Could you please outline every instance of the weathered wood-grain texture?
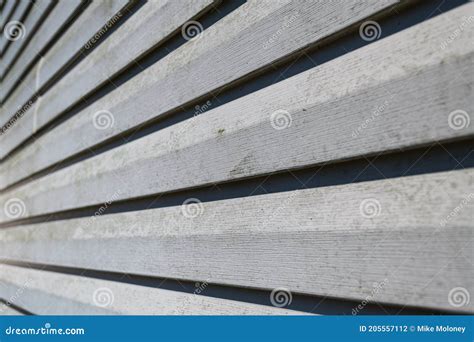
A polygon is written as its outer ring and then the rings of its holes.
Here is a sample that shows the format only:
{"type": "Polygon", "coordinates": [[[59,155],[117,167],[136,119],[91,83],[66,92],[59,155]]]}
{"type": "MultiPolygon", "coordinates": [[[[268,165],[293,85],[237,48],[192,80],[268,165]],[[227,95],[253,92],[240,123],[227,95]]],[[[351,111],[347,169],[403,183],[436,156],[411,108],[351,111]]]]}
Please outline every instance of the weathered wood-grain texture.
{"type": "MultiPolygon", "coordinates": [[[[448,301],[449,290],[460,285],[474,292],[473,273],[474,170],[463,170],[264,195],[203,203],[193,207],[181,206],[59,221],[0,230],[0,259],[4,259],[183,279],[204,280],[215,283],[273,289],[284,286],[295,292],[360,300],[374,292],[374,283],[384,283],[383,288],[371,295],[375,301],[437,308],[452,309],[448,301]]],[[[472,303],[460,310],[473,311],[472,303]]]]}
{"type": "Polygon", "coordinates": [[[49,9],[54,5],[53,0],[43,0],[39,2],[35,2],[26,18],[22,23],[24,25],[24,29],[22,32],[22,38],[14,42],[10,48],[2,55],[2,63],[0,63],[0,79],[2,79],[2,88],[3,86],[3,80],[7,71],[11,68],[11,65],[17,61],[18,56],[29,43],[29,39],[35,34],[38,25],[42,24],[43,19],[49,9]]]}
{"type": "Polygon", "coordinates": [[[0,91],[0,101],[3,102],[25,71],[31,64],[33,60],[35,60],[44,55],[44,50],[47,45],[51,43],[53,38],[59,33],[67,28],[65,25],[69,22],[74,14],[78,9],[81,4],[81,0],[69,0],[67,1],[59,1],[37,31],[34,36],[16,62],[2,81],[2,85],[0,91]]]}
{"type": "MultiPolygon", "coordinates": [[[[25,217],[39,215],[107,202],[118,187],[121,193],[114,200],[131,198],[183,189],[333,161],[471,136],[474,132],[472,125],[459,130],[453,129],[449,122],[449,114],[459,108],[473,113],[474,105],[472,101],[474,73],[472,67],[474,46],[470,43],[474,35],[474,29],[466,29],[446,50],[438,47],[474,5],[474,3],[452,11],[291,78],[190,119],[6,192],[0,196],[0,206],[12,198],[20,198],[26,205],[25,217]],[[279,122],[271,116],[279,110],[287,111],[281,119],[288,119],[289,128],[275,129],[279,122]]],[[[40,142],[14,172],[8,172],[14,167],[7,163],[2,170],[3,179],[14,177],[33,164],[37,152],[39,164],[73,145],[72,141],[67,144],[53,144],[41,154],[43,146],[40,142]]],[[[96,131],[88,124],[88,141],[96,131]]],[[[0,212],[0,221],[9,221],[8,217],[0,212]]],[[[73,135],[76,143],[83,141],[79,135],[73,135]]]]}
{"type": "Polygon", "coordinates": [[[104,280],[94,279],[73,275],[69,275],[6,265],[0,265],[0,280],[4,280],[3,285],[0,289],[0,298],[6,297],[13,303],[35,314],[50,315],[68,315],[72,314],[95,315],[119,314],[138,315],[156,314],[163,315],[194,315],[198,314],[219,315],[278,315],[301,314],[300,312],[267,306],[210,297],[190,293],[186,293],[104,280]]]}
{"type": "MultiPolygon", "coordinates": [[[[6,38],[8,35],[3,34],[5,29],[8,22],[21,22],[23,18],[32,5],[32,0],[25,0],[23,1],[18,1],[18,4],[15,9],[11,17],[8,21],[4,23],[5,27],[2,30],[2,38],[0,41],[0,55],[2,58],[1,64],[3,64],[3,59],[4,55],[8,48],[9,48],[13,45],[19,44],[17,40],[13,41],[6,38]]],[[[21,44],[21,39],[20,42],[21,44]]]]}
{"type": "MultiPolygon", "coordinates": [[[[116,19],[120,19],[121,12],[127,4],[128,0],[103,0],[92,2],[79,17],[68,29],[42,59],[29,73],[22,83],[12,94],[3,105],[0,111],[0,127],[6,124],[9,119],[21,108],[48,82],[63,68],[77,56],[82,53],[82,50],[88,42],[109,20],[116,19]]],[[[30,117],[29,122],[35,121],[30,117]]]]}
{"type": "Polygon", "coordinates": [[[182,24],[212,4],[212,0],[195,0],[193,1],[154,1],[144,4],[135,15],[125,22],[111,38],[103,43],[86,59],[59,81],[52,91],[45,94],[42,100],[46,111],[62,110],[73,105],[89,92],[94,90],[97,86],[107,81],[129,64],[137,63],[134,61],[170,34],[180,28],[182,24]]]}
{"type": "Polygon", "coordinates": [[[57,113],[75,104],[101,84],[109,80],[129,64],[135,64],[138,58],[179,28],[188,20],[211,5],[214,0],[172,1],[158,1],[154,0],[146,3],[109,38],[100,45],[78,65],[64,76],[50,91],[43,95],[41,104],[42,108],[37,110],[37,114],[42,116],[49,112],[57,113]]]}
{"type": "MultiPolygon", "coordinates": [[[[90,136],[91,143],[97,143],[149,120],[160,116],[216,89],[227,85],[245,76],[258,71],[309,45],[314,44],[381,10],[389,8],[398,1],[392,0],[363,2],[359,1],[345,1],[340,3],[312,1],[308,0],[291,2],[284,1],[254,1],[243,6],[203,33],[201,38],[187,43],[139,75],[84,110],[78,117],[88,121],[90,116],[101,110],[108,110],[124,119],[116,120],[114,127],[96,138],[90,136]],[[254,15],[250,13],[255,7],[260,8],[259,12],[266,15],[254,15]],[[211,41],[217,38],[218,45],[211,41]],[[188,86],[182,88],[184,81],[188,86]]],[[[11,130],[0,139],[0,158],[2,158],[38,129],[50,121],[65,109],[65,104],[57,99],[65,97],[64,92],[52,90],[49,96],[53,99],[43,101],[26,112],[23,120],[14,125],[11,130]],[[35,114],[35,120],[30,119],[35,114]]]]}
{"type": "MultiPolygon", "coordinates": [[[[3,33],[4,26],[7,22],[15,8],[16,3],[17,5],[17,0],[13,0],[15,1],[9,1],[5,4],[0,13],[0,29],[3,33]]],[[[2,35],[0,39],[4,39],[6,38],[2,35]]],[[[1,52],[0,50],[0,54],[1,56],[1,52]]]]}
{"type": "Polygon", "coordinates": [[[418,152],[407,150],[437,145],[435,156],[446,142],[457,155],[473,143],[474,83],[474,2],[438,7],[429,19],[422,16],[429,5],[416,1],[256,1],[229,3],[211,0],[133,2],[128,0],[8,1],[1,5],[0,29],[7,21],[21,18],[26,28],[25,39],[11,42],[1,35],[0,154],[0,314],[30,313],[37,314],[297,314],[301,312],[265,305],[264,295],[277,288],[286,288],[301,299],[331,298],[339,304],[371,302],[449,313],[474,314],[474,304],[453,305],[452,291],[458,289],[473,294],[474,168],[461,168],[468,155],[453,170],[428,163],[409,175],[348,180],[344,168],[383,153],[383,161],[397,162],[418,152]],[[285,180],[290,173],[270,178],[275,186],[265,194],[244,194],[255,178],[291,170],[308,174],[313,166],[326,164],[336,171],[332,178],[304,190],[285,180]],[[362,22],[380,20],[383,37],[364,43],[362,22]],[[198,20],[205,29],[192,40],[184,34],[187,23],[198,20]],[[216,291],[197,295],[186,287],[198,282],[212,284],[216,291]],[[307,65],[313,56],[322,56],[319,65],[307,65]],[[183,288],[161,284],[168,278],[183,288]],[[284,79],[268,84],[279,71],[284,79]],[[396,160],[390,160],[392,151],[398,151],[396,160]],[[292,62],[292,76],[285,74],[292,62]],[[152,209],[144,207],[153,198],[152,209]]]}

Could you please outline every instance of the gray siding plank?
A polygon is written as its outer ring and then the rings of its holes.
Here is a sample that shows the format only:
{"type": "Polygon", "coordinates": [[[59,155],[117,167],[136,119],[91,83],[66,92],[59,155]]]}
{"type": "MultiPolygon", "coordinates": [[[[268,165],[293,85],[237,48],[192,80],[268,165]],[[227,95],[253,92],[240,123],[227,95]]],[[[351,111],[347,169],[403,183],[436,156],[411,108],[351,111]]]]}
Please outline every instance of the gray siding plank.
{"type": "MultiPolygon", "coordinates": [[[[30,0],[21,0],[23,1],[19,1],[9,22],[14,21],[21,21],[21,20],[27,11],[32,5],[32,1],[30,0]]],[[[3,34],[4,30],[6,26],[2,29],[2,38],[0,41],[0,55],[2,58],[2,64],[4,63],[3,58],[6,51],[7,44],[10,43],[9,47],[11,48],[12,45],[20,44],[21,40],[17,41],[10,42],[3,34]]],[[[8,25],[8,22],[5,22],[4,25],[8,25]]]]}
{"type": "Polygon", "coordinates": [[[134,64],[135,60],[176,30],[184,23],[198,13],[210,6],[214,2],[210,0],[175,1],[154,1],[146,3],[107,40],[96,49],[84,60],[61,79],[50,92],[54,92],[54,98],[49,93],[45,94],[42,100],[46,110],[61,111],[77,103],[84,96],[115,75],[129,64],[134,64]]]}
{"type": "Polygon", "coordinates": [[[0,79],[2,79],[2,89],[4,86],[4,77],[7,70],[14,61],[15,63],[21,50],[25,45],[29,43],[28,40],[31,36],[35,34],[37,26],[40,24],[40,21],[52,3],[52,0],[43,0],[39,2],[35,2],[27,17],[22,23],[25,29],[23,38],[15,42],[12,47],[7,50],[2,57],[2,62],[0,65],[0,79]]]}
{"type": "MultiPolygon", "coordinates": [[[[88,116],[91,111],[108,110],[114,113],[134,113],[134,115],[122,114],[125,119],[116,121],[114,129],[104,133],[100,140],[91,140],[92,143],[98,143],[119,133],[162,115],[216,89],[260,70],[309,45],[320,41],[377,12],[396,4],[396,0],[370,1],[318,2],[307,0],[294,2],[282,1],[263,2],[259,5],[268,7],[269,14],[251,26],[247,25],[245,8],[252,8],[255,4],[240,8],[228,16],[239,19],[231,23],[234,30],[224,29],[230,34],[217,39],[222,43],[218,45],[209,42],[212,38],[206,30],[200,39],[188,43],[102,99],[96,102],[79,116],[88,116]],[[197,45],[203,45],[206,49],[198,48],[197,45]],[[274,35],[276,41],[272,42],[274,35]]],[[[50,92],[40,106],[35,106],[26,112],[23,120],[12,127],[9,133],[0,138],[0,158],[2,158],[38,129],[46,124],[60,113],[69,103],[62,103],[63,92],[50,92]],[[33,115],[36,120],[30,120],[33,115]]],[[[213,29],[222,28],[223,24],[217,23],[213,29]]]]}
{"type": "Polygon", "coordinates": [[[4,280],[4,286],[0,288],[0,296],[9,297],[12,302],[36,314],[47,315],[115,315],[120,314],[139,315],[288,315],[303,314],[299,312],[273,307],[210,297],[142,286],[84,277],[30,269],[6,265],[0,265],[0,279],[4,280]]]}
{"type": "MultiPolygon", "coordinates": [[[[81,15],[48,52],[44,58],[42,63],[38,63],[28,76],[6,101],[0,111],[0,126],[5,125],[12,116],[21,108],[26,104],[28,100],[60,70],[76,56],[87,43],[107,22],[116,16],[118,16],[127,4],[128,0],[104,0],[92,2],[81,15]]],[[[29,121],[33,122],[30,117],[29,121]]]]}
{"type": "Polygon", "coordinates": [[[65,30],[66,29],[65,25],[71,18],[78,9],[81,4],[82,0],[70,0],[66,1],[59,1],[52,10],[50,14],[45,20],[22,54],[2,81],[2,88],[0,92],[0,100],[3,102],[7,93],[8,94],[14,86],[23,72],[31,63],[34,57],[36,57],[51,41],[54,36],[61,30],[65,30]]]}
{"type": "Polygon", "coordinates": [[[473,303],[459,308],[450,305],[448,294],[453,288],[461,286],[474,293],[472,252],[474,220],[474,169],[462,170],[303,190],[200,203],[193,206],[178,206],[19,226],[0,231],[0,259],[182,279],[204,281],[228,285],[270,289],[285,287],[293,292],[360,300],[370,296],[372,301],[458,311],[473,312],[473,303]],[[374,290],[374,283],[384,284],[382,288],[374,290]]]}
{"type": "MultiPolygon", "coordinates": [[[[472,113],[474,109],[472,84],[474,77],[471,66],[473,61],[473,29],[466,29],[448,49],[440,49],[437,43],[443,41],[458,24],[457,17],[474,8],[474,3],[440,16],[303,73],[183,122],[154,133],[1,194],[0,204],[4,205],[10,198],[19,198],[26,204],[23,218],[107,202],[116,189],[121,189],[115,200],[125,199],[178,190],[318,164],[471,136],[474,131],[473,125],[458,129],[451,128],[450,113],[459,109],[472,113]],[[282,108],[292,117],[290,126],[281,130],[273,129],[272,113],[282,108]],[[384,108],[378,117],[372,118],[373,112],[384,108]],[[369,123],[360,131],[356,130],[369,119],[369,123]]],[[[4,212],[0,212],[0,221],[6,222],[12,220],[4,212]]],[[[8,167],[2,170],[2,179],[8,178],[8,167]]],[[[67,148],[70,144],[56,144],[58,149],[67,148]]],[[[55,154],[55,150],[47,149],[48,154],[55,154]]],[[[91,134],[100,131],[89,128],[91,134]]]]}

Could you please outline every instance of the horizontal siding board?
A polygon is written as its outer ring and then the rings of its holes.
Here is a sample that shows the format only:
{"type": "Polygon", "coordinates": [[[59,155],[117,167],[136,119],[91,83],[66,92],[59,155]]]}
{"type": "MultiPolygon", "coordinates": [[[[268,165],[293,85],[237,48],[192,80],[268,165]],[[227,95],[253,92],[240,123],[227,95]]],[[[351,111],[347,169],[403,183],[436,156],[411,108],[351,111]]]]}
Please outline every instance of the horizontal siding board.
{"type": "MultiPolygon", "coordinates": [[[[32,0],[23,0],[19,1],[9,21],[19,21],[21,22],[28,10],[32,4],[32,0]]],[[[7,45],[10,48],[16,45],[21,43],[21,40],[13,41],[9,41],[3,34],[0,42],[0,55],[2,58],[2,64],[4,63],[3,58],[5,54],[7,45]]],[[[8,22],[3,23],[6,25],[8,22]]],[[[3,33],[3,29],[2,32],[3,33]]]]}
{"type": "Polygon", "coordinates": [[[41,107],[36,114],[43,117],[46,113],[60,113],[77,102],[100,85],[109,80],[128,65],[135,65],[138,58],[178,29],[188,20],[211,5],[213,0],[195,0],[191,1],[151,1],[146,3],[130,18],[120,26],[115,33],[69,72],[42,97],[41,107]]]}
{"type": "Polygon", "coordinates": [[[71,0],[67,1],[59,1],[52,10],[49,16],[44,21],[24,51],[2,82],[2,88],[0,92],[0,100],[3,102],[12,89],[18,81],[24,70],[28,68],[32,62],[33,59],[37,57],[59,32],[66,29],[65,24],[70,20],[81,4],[82,0],[71,0]]]}
{"type": "MultiPolygon", "coordinates": [[[[105,24],[122,10],[127,4],[128,0],[105,0],[93,2],[88,6],[77,20],[68,29],[42,59],[43,63],[38,63],[21,84],[6,101],[3,107],[0,111],[0,126],[5,125],[12,116],[31,98],[35,95],[37,91],[49,81],[78,54],[85,45],[105,24]]],[[[29,121],[34,122],[30,116],[29,121]]]]}
{"type": "Polygon", "coordinates": [[[95,315],[101,314],[156,315],[280,315],[302,314],[299,312],[267,306],[210,297],[155,288],[84,277],[30,269],[6,265],[0,265],[0,279],[5,279],[4,286],[0,288],[0,296],[9,296],[14,303],[35,314],[50,315],[68,315],[72,314],[95,315]]]}
{"type": "MultiPolygon", "coordinates": [[[[4,205],[10,198],[18,198],[24,201],[26,209],[23,218],[107,202],[112,194],[121,189],[115,200],[132,198],[238,179],[344,159],[472,136],[474,129],[472,125],[460,130],[452,129],[449,124],[449,113],[457,109],[474,112],[472,100],[474,75],[471,67],[473,59],[472,29],[464,31],[449,49],[440,49],[436,43],[442,41],[458,22],[457,15],[465,15],[465,9],[473,9],[474,3],[431,20],[296,76],[190,119],[3,193],[0,197],[0,204],[4,205]],[[271,123],[271,113],[279,109],[287,110],[293,118],[291,126],[283,130],[275,130],[271,123]],[[352,133],[382,106],[382,112],[354,137],[352,133]],[[344,77],[333,77],[339,73],[344,77]]],[[[12,220],[5,213],[0,212],[0,222],[12,220]]],[[[22,162],[15,173],[20,172],[27,165],[22,162]]],[[[8,167],[2,170],[2,178],[7,178],[8,167]]],[[[66,149],[69,144],[55,145],[66,149]]],[[[48,154],[55,154],[55,150],[47,149],[48,154]]],[[[92,133],[98,132],[90,127],[92,133]]]]}
{"type": "Polygon", "coordinates": [[[14,42],[10,48],[6,51],[2,57],[2,62],[0,65],[0,79],[2,79],[2,89],[4,86],[4,79],[6,71],[11,67],[11,64],[16,62],[19,54],[21,51],[29,42],[30,37],[35,34],[38,25],[44,20],[44,16],[49,8],[53,4],[53,0],[43,0],[39,2],[35,2],[26,18],[22,23],[25,28],[24,33],[24,37],[14,42]]]}
{"type": "Polygon", "coordinates": [[[202,203],[199,209],[186,216],[186,208],[179,206],[67,220],[8,228],[0,231],[0,259],[172,278],[206,280],[212,283],[269,289],[284,287],[298,293],[363,300],[370,294],[371,301],[473,312],[473,304],[456,309],[448,303],[448,293],[452,288],[462,286],[470,292],[474,292],[472,251],[474,220],[474,169],[462,170],[263,195],[202,203]],[[374,293],[374,283],[384,283],[383,287],[374,293]],[[376,213],[371,217],[370,204],[376,213]]]}
{"type": "MultiPolygon", "coordinates": [[[[145,2],[106,40],[46,91],[44,87],[80,54],[85,44],[111,18],[134,2],[121,0],[83,2],[84,12],[51,47],[51,39],[71,14],[42,25],[49,36],[37,37],[42,31],[28,30],[33,39],[10,45],[1,62],[24,68],[33,67],[15,90],[15,67],[6,73],[13,93],[0,108],[0,127],[32,96],[42,96],[0,139],[0,160],[17,148],[14,154],[0,164],[0,224],[11,223],[0,230],[0,315],[22,311],[48,315],[80,314],[241,315],[292,315],[300,312],[240,301],[205,296],[98,278],[112,273],[217,284],[228,289],[247,288],[269,291],[285,287],[293,293],[360,303],[367,301],[461,314],[474,314],[474,302],[455,307],[451,298],[453,289],[474,292],[474,168],[424,174],[209,201],[191,207],[158,202],[157,208],[113,213],[90,217],[79,210],[69,214],[85,216],[79,218],[26,220],[38,216],[249,178],[452,141],[472,143],[474,126],[469,124],[474,110],[474,44],[474,27],[465,24],[474,16],[474,3],[465,4],[314,67],[299,74],[175,124],[8,189],[16,182],[158,118],[162,118],[242,79],[248,78],[306,47],[357,30],[356,24],[372,16],[380,19],[397,1],[368,2],[268,1],[246,1],[205,30],[199,39],[188,41],[152,65],[24,147],[22,143],[133,63],[172,35],[180,33],[183,22],[207,12],[218,0],[168,1],[145,2]],[[105,109],[114,115],[114,126],[104,130],[95,129],[94,116],[105,109]],[[31,48],[48,46],[47,55],[32,66],[31,48]],[[113,298],[106,306],[97,305],[95,295],[100,289],[113,298]],[[9,212],[9,201],[20,201],[21,215],[9,212]],[[70,270],[94,270],[94,277],[68,274],[70,270]],[[41,265],[56,266],[57,272],[40,270],[41,265]]],[[[36,11],[47,12],[55,1],[46,0],[31,10],[25,20],[37,23],[36,11]]]]}
{"type": "MultiPolygon", "coordinates": [[[[255,72],[311,44],[318,42],[379,11],[389,7],[398,1],[392,0],[374,2],[348,1],[341,3],[305,1],[291,2],[263,2],[260,6],[266,6],[270,9],[278,8],[251,26],[242,23],[246,14],[244,9],[239,9],[229,15],[240,19],[233,22],[234,32],[217,47],[211,42],[206,30],[201,38],[193,44],[189,42],[139,75],[93,105],[78,116],[88,116],[89,112],[107,109],[114,113],[135,113],[124,115],[124,120],[117,120],[114,129],[107,132],[99,141],[90,140],[96,143],[164,114],[184,104],[238,79],[255,72]],[[268,45],[271,36],[277,34],[277,42],[268,45]],[[208,47],[198,55],[197,44],[208,47]],[[266,43],[269,48],[263,48],[266,43]],[[185,81],[187,86],[182,88],[185,81]]],[[[36,121],[33,126],[33,120],[24,120],[11,128],[10,133],[0,137],[0,158],[2,158],[39,128],[47,123],[60,113],[49,108],[48,101],[37,107],[36,121]]],[[[32,107],[25,115],[25,119],[33,115],[34,111],[32,107]]],[[[60,92],[54,96],[61,96],[60,92]]]]}
{"type": "Polygon", "coordinates": [[[69,73],[51,90],[56,96],[51,97],[48,92],[43,99],[46,105],[57,100],[48,110],[56,110],[60,111],[75,103],[83,96],[124,68],[127,64],[132,63],[149,49],[157,44],[172,32],[177,29],[187,20],[212,4],[212,0],[195,0],[186,2],[164,1],[155,1],[146,3],[107,40],[95,50],[83,61],[69,73]],[[55,106],[67,106],[60,109],[55,109],[55,106]],[[61,94],[60,103],[57,103],[58,95],[61,94]]]}

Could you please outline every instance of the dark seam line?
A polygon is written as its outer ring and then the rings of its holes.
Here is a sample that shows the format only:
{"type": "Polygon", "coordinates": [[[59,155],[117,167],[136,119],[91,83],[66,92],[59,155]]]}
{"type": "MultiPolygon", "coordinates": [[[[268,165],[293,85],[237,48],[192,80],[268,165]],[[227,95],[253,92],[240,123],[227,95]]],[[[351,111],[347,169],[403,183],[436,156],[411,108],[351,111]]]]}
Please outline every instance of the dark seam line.
{"type": "MultiPolygon", "coordinates": [[[[201,281],[193,281],[160,277],[126,274],[115,272],[94,270],[72,267],[48,265],[39,263],[0,260],[2,263],[19,267],[85,277],[90,278],[168,290],[242,302],[271,306],[270,296],[271,290],[247,287],[242,287],[230,285],[212,284],[201,281]],[[198,288],[204,289],[199,293],[195,294],[198,288]]],[[[290,305],[284,308],[303,312],[330,315],[351,315],[353,309],[359,305],[361,301],[296,293],[292,292],[292,300],[290,305]],[[318,311],[312,311],[316,306],[318,311]]],[[[450,315],[456,312],[411,306],[406,306],[394,304],[369,303],[358,314],[363,315],[382,315],[398,313],[404,315],[450,315]]]]}
{"type": "MultiPolygon", "coordinates": [[[[91,53],[114,32],[124,22],[132,15],[134,14],[137,9],[145,3],[145,0],[138,0],[127,4],[126,6],[118,11],[126,13],[119,20],[120,25],[114,25],[110,28],[108,28],[106,33],[98,39],[96,43],[86,50],[84,46],[74,55],[58,70],[54,74],[46,83],[42,85],[40,89],[36,90],[35,94],[32,95],[19,110],[12,114],[8,122],[2,128],[7,128],[11,121],[15,121],[15,117],[21,112],[36,102],[40,96],[45,93],[66,74],[75,66],[91,53]]],[[[104,24],[99,31],[106,25],[104,24]]]]}
{"type": "MultiPolygon", "coordinates": [[[[127,143],[191,118],[196,115],[194,105],[206,103],[206,99],[212,102],[210,109],[214,109],[224,104],[235,100],[310,69],[314,67],[313,60],[320,65],[367,45],[373,42],[365,42],[360,37],[355,25],[350,35],[346,31],[335,34],[338,39],[333,36],[329,37],[330,43],[320,42],[304,51],[288,56],[289,60],[277,65],[271,65],[267,70],[263,69],[257,74],[253,74],[252,78],[248,80],[248,75],[241,78],[231,86],[227,85],[204,96],[193,100],[189,103],[171,111],[167,115],[163,115],[146,123],[141,124],[139,129],[133,128],[108,139],[92,147],[78,153],[37,172],[24,180],[29,181],[93,157],[127,143]]],[[[403,30],[428,19],[426,15],[436,16],[463,4],[467,0],[455,0],[447,3],[443,1],[433,2],[424,2],[415,7],[401,8],[399,15],[385,18],[379,22],[383,29],[381,39],[403,30]],[[433,13],[433,8],[439,8],[440,12],[433,13]]],[[[6,162],[8,158],[29,144],[33,143],[40,135],[45,134],[92,103],[92,102],[80,106],[48,125],[39,130],[37,134],[30,137],[23,143],[14,149],[2,162],[6,162]]],[[[94,101],[106,94],[100,94],[94,101]]],[[[16,185],[10,184],[8,190],[16,185]]]]}
{"type": "MultiPolygon", "coordinates": [[[[203,203],[208,202],[299,190],[387,179],[469,168],[474,167],[474,139],[441,144],[437,143],[427,146],[411,150],[395,151],[390,153],[338,162],[324,163],[316,166],[278,172],[225,182],[218,183],[145,196],[107,203],[107,210],[101,210],[101,215],[105,215],[182,205],[185,200],[191,198],[197,198],[203,203]]],[[[0,229],[26,224],[34,224],[69,219],[94,216],[99,208],[103,207],[104,203],[99,204],[1,223],[0,229]]]]}
{"type": "MultiPolygon", "coordinates": [[[[33,0],[29,0],[30,2],[30,3],[27,7],[21,18],[19,18],[19,21],[23,23],[26,17],[27,17],[33,6],[33,0]]],[[[8,49],[12,43],[12,41],[8,40],[4,48],[1,52],[0,58],[4,58],[3,57],[8,49]]],[[[15,12],[12,12],[12,15],[10,16],[10,20],[14,13],[15,12]]],[[[8,19],[6,22],[7,25],[8,21],[8,19]]],[[[16,12],[16,7],[15,10],[16,12]]],[[[3,28],[2,31],[3,33],[3,28]]]]}
{"type": "MultiPolygon", "coordinates": [[[[3,27],[0,27],[1,32],[3,32],[5,26],[8,23],[15,12],[20,2],[21,1],[17,0],[14,5],[7,18],[5,21],[5,25],[3,27]]],[[[2,50],[0,54],[0,59],[5,51],[5,50],[2,50]]]]}
{"type": "Polygon", "coordinates": [[[29,42],[33,39],[35,34],[40,28],[43,24],[45,20],[49,15],[57,4],[57,2],[53,1],[51,1],[51,2],[44,12],[35,24],[33,28],[34,33],[30,35],[29,36],[26,43],[22,46],[20,50],[17,52],[15,57],[6,69],[3,75],[3,78],[0,79],[0,82],[2,82],[20,57],[25,49],[28,47],[29,42]]]}
{"type": "Polygon", "coordinates": [[[11,303],[8,301],[4,299],[0,298],[0,303],[3,303],[8,306],[12,308],[16,311],[22,314],[27,315],[34,315],[33,313],[23,308],[18,306],[15,304],[11,303]]]}
{"type": "MultiPolygon", "coordinates": [[[[136,61],[138,63],[130,63],[128,67],[110,79],[106,81],[95,90],[83,95],[79,101],[72,105],[61,114],[39,129],[34,135],[30,136],[0,161],[3,162],[16,151],[26,146],[25,144],[32,143],[41,135],[65,121],[81,110],[124,83],[137,74],[179,47],[187,41],[176,33],[181,31],[180,27],[170,39],[170,42],[159,44],[150,51],[146,53],[136,61]]],[[[14,124],[15,116],[26,107],[30,107],[37,100],[39,95],[46,93],[51,87],[85,58],[116,30],[142,6],[147,2],[144,0],[140,0],[132,3],[132,7],[122,10],[126,14],[121,17],[119,24],[112,27],[89,49],[84,48],[65,66],[50,80],[28,101],[16,112],[4,126],[5,129],[10,123],[14,124]]],[[[239,0],[232,5],[221,9],[214,8],[215,15],[207,19],[202,21],[203,27],[209,26],[208,22],[210,18],[214,22],[219,20],[231,10],[244,3],[244,0],[239,0]]]]}
{"type": "Polygon", "coordinates": [[[35,65],[47,51],[53,47],[61,37],[64,32],[68,30],[71,25],[79,18],[82,13],[90,4],[92,0],[82,0],[80,4],[76,9],[70,16],[56,31],[56,32],[50,40],[40,51],[35,54],[31,60],[20,74],[20,75],[14,83],[10,90],[6,94],[4,99],[2,103],[5,103],[15,90],[28,75],[35,65]]]}

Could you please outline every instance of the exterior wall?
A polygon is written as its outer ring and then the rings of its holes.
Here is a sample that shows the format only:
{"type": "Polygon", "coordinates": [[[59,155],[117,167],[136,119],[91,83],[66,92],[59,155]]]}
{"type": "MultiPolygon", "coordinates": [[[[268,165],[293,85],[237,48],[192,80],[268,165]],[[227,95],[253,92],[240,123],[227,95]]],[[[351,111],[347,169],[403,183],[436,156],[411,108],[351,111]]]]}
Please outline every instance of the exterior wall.
{"type": "Polygon", "coordinates": [[[472,313],[473,273],[474,175],[473,74],[474,3],[465,1],[318,1],[118,0],[91,1],[7,0],[0,2],[2,36],[0,40],[0,314],[269,314],[276,315],[301,314],[472,313]]]}

